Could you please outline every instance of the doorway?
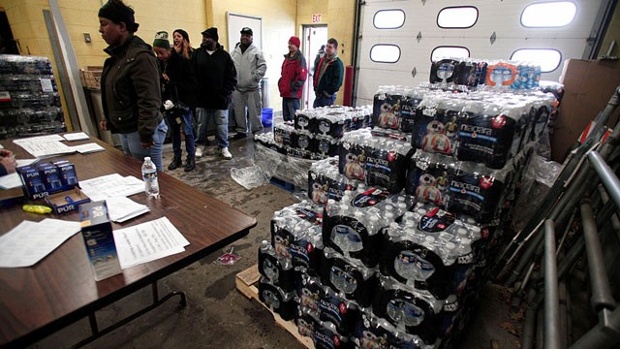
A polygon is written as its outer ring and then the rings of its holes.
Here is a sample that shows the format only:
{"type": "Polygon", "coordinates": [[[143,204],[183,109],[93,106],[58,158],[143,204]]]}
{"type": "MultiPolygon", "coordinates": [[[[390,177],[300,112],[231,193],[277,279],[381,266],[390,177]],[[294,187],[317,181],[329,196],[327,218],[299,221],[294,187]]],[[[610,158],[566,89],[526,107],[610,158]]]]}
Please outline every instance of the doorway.
{"type": "Polygon", "coordinates": [[[14,54],[19,55],[17,43],[14,39],[10,25],[6,14],[4,11],[0,11],[0,54],[14,54]]]}
{"type": "Polygon", "coordinates": [[[312,81],[314,76],[314,64],[315,60],[319,55],[319,51],[323,45],[327,44],[328,36],[328,30],[327,25],[303,25],[303,38],[302,49],[308,68],[308,77],[304,85],[304,90],[301,103],[301,109],[306,109],[311,108],[314,102],[315,98],[312,81]]]}

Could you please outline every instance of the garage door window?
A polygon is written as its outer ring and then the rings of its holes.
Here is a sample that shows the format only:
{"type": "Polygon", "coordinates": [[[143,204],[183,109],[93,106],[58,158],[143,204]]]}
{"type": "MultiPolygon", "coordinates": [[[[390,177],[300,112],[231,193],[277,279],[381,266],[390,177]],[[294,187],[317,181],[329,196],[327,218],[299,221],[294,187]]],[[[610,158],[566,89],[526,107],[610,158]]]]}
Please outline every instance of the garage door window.
{"type": "Polygon", "coordinates": [[[470,6],[465,6],[461,7],[447,7],[442,9],[439,13],[437,17],[437,24],[440,28],[449,29],[458,29],[469,28],[473,27],[476,23],[478,18],[478,9],[474,7],[470,6]]]}
{"type": "Polygon", "coordinates": [[[399,28],[403,26],[405,21],[405,15],[404,11],[400,10],[382,10],[375,13],[373,20],[373,25],[378,29],[394,29],[399,28]]]}
{"type": "Polygon", "coordinates": [[[562,57],[561,53],[557,50],[553,49],[518,49],[512,54],[510,59],[514,61],[519,61],[530,62],[541,66],[542,73],[546,73],[551,72],[557,69],[561,63],[562,57]]]}
{"type": "Polygon", "coordinates": [[[373,62],[382,63],[395,63],[400,59],[401,51],[399,47],[395,45],[391,44],[377,44],[372,47],[370,51],[370,58],[373,62]]]}
{"type": "Polygon", "coordinates": [[[466,47],[458,46],[439,46],[432,50],[431,61],[437,61],[444,58],[466,58],[470,57],[470,52],[466,47]]]}
{"type": "Polygon", "coordinates": [[[571,23],[575,17],[577,9],[575,3],[567,1],[563,1],[561,2],[549,2],[537,3],[529,5],[525,8],[521,15],[521,24],[525,27],[562,27],[571,23]]]}

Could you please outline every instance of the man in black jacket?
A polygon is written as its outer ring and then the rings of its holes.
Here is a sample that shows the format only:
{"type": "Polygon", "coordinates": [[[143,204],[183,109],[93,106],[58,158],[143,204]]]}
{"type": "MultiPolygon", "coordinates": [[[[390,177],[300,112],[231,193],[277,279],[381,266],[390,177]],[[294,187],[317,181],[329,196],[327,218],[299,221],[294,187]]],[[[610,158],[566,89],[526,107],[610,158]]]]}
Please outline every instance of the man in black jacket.
{"type": "MultiPolygon", "coordinates": [[[[213,116],[216,126],[216,136],[220,153],[227,160],[233,159],[228,147],[228,110],[232,95],[237,82],[236,78],[237,74],[232,58],[218,42],[219,38],[217,28],[211,27],[202,32],[203,40],[200,48],[196,49],[192,57],[192,64],[198,80],[198,91],[196,105],[196,111],[199,122],[198,139],[206,141],[208,120],[213,116]]],[[[198,148],[195,155],[201,157],[205,150],[198,148]]]]}
{"type": "Polygon", "coordinates": [[[160,63],[162,92],[162,100],[164,101],[165,115],[169,125],[170,125],[174,156],[173,160],[168,167],[170,171],[182,166],[181,131],[182,124],[185,137],[185,145],[187,153],[187,159],[184,169],[186,173],[195,169],[195,148],[192,115],[192,109],[195,104],[194,95],[197,83],[191,62],[171,47],[166,31],[157,32],[153,45],[154,50],[160,63]]]}

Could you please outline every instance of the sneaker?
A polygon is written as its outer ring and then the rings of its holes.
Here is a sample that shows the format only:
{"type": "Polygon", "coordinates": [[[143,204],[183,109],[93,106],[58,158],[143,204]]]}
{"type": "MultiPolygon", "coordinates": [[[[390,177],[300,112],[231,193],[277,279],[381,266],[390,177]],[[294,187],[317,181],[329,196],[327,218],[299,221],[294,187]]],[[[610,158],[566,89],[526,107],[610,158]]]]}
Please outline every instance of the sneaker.
{"type": "Polygon", "coordinates": [[[195,156],[198,157],[202,157],[204,152],[204,148],[207,146],[203,147],[200,146],[196,147],[195,152],[195,156]]]}
{"type": "Polygon", "coordinates": [[[227,160],[231,160],[233,157],[228,148],[226,147],[225,147],[221,149],[221,155],[227,160]]]}

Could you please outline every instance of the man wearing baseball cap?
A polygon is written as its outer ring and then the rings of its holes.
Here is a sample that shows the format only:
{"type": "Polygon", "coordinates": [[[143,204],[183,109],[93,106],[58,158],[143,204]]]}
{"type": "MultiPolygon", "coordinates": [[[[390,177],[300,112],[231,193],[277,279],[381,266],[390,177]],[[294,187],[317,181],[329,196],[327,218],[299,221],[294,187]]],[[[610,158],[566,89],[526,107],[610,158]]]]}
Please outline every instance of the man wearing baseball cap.
{"type": "Polygon", "coordinates": [[[265,59],[261,52],[253,43],[253,32],[251,28],[247,27],[243,27],[240,32],[240,42],[233,51],[231,56],[237,72],[237,84],[232,97],[237,133],[232,139],[242,139],[246,137],[249,132],[256,133],[260,132],[263,128],[261,120],[262,102],[260,86],[260,82],[266,72],[267,67],[265,59]]]}
{"type": "Polygon", "coordinates": [[[278,86],[282,99],[283,117],[285,121],[293,121],[295,115],[295,111],[300,109],[300,100],[302,93],[304,83],[307,77],[307,67],[305,59],[303,55],[299,49],[300,45],[300,39],[293,35],[288,42],[288,46],[289,52],[284,55],[284,60],[282,67],[281,77],[278,82],[278,86]]]}
{"type": "MultiPolygon", "coordinates": [[[[237,83],[237,73],[230,54],[218,43],[219,37],[217,28],[211,27],[202,32],[203,40],[200,48],[196,49],[192,57],[192,64],[199,83],[196,101],[196,111],[199,122],[198,140],[206,141],[208,120],[214,118],[219,151],[221,156],[228,160],[233,159],[228,147],[228,108],[231,101],[231,97],[237,83]]],[[[203,155],[204,149],[197,147],[195,156],[199,157],[203,155]]]]}

